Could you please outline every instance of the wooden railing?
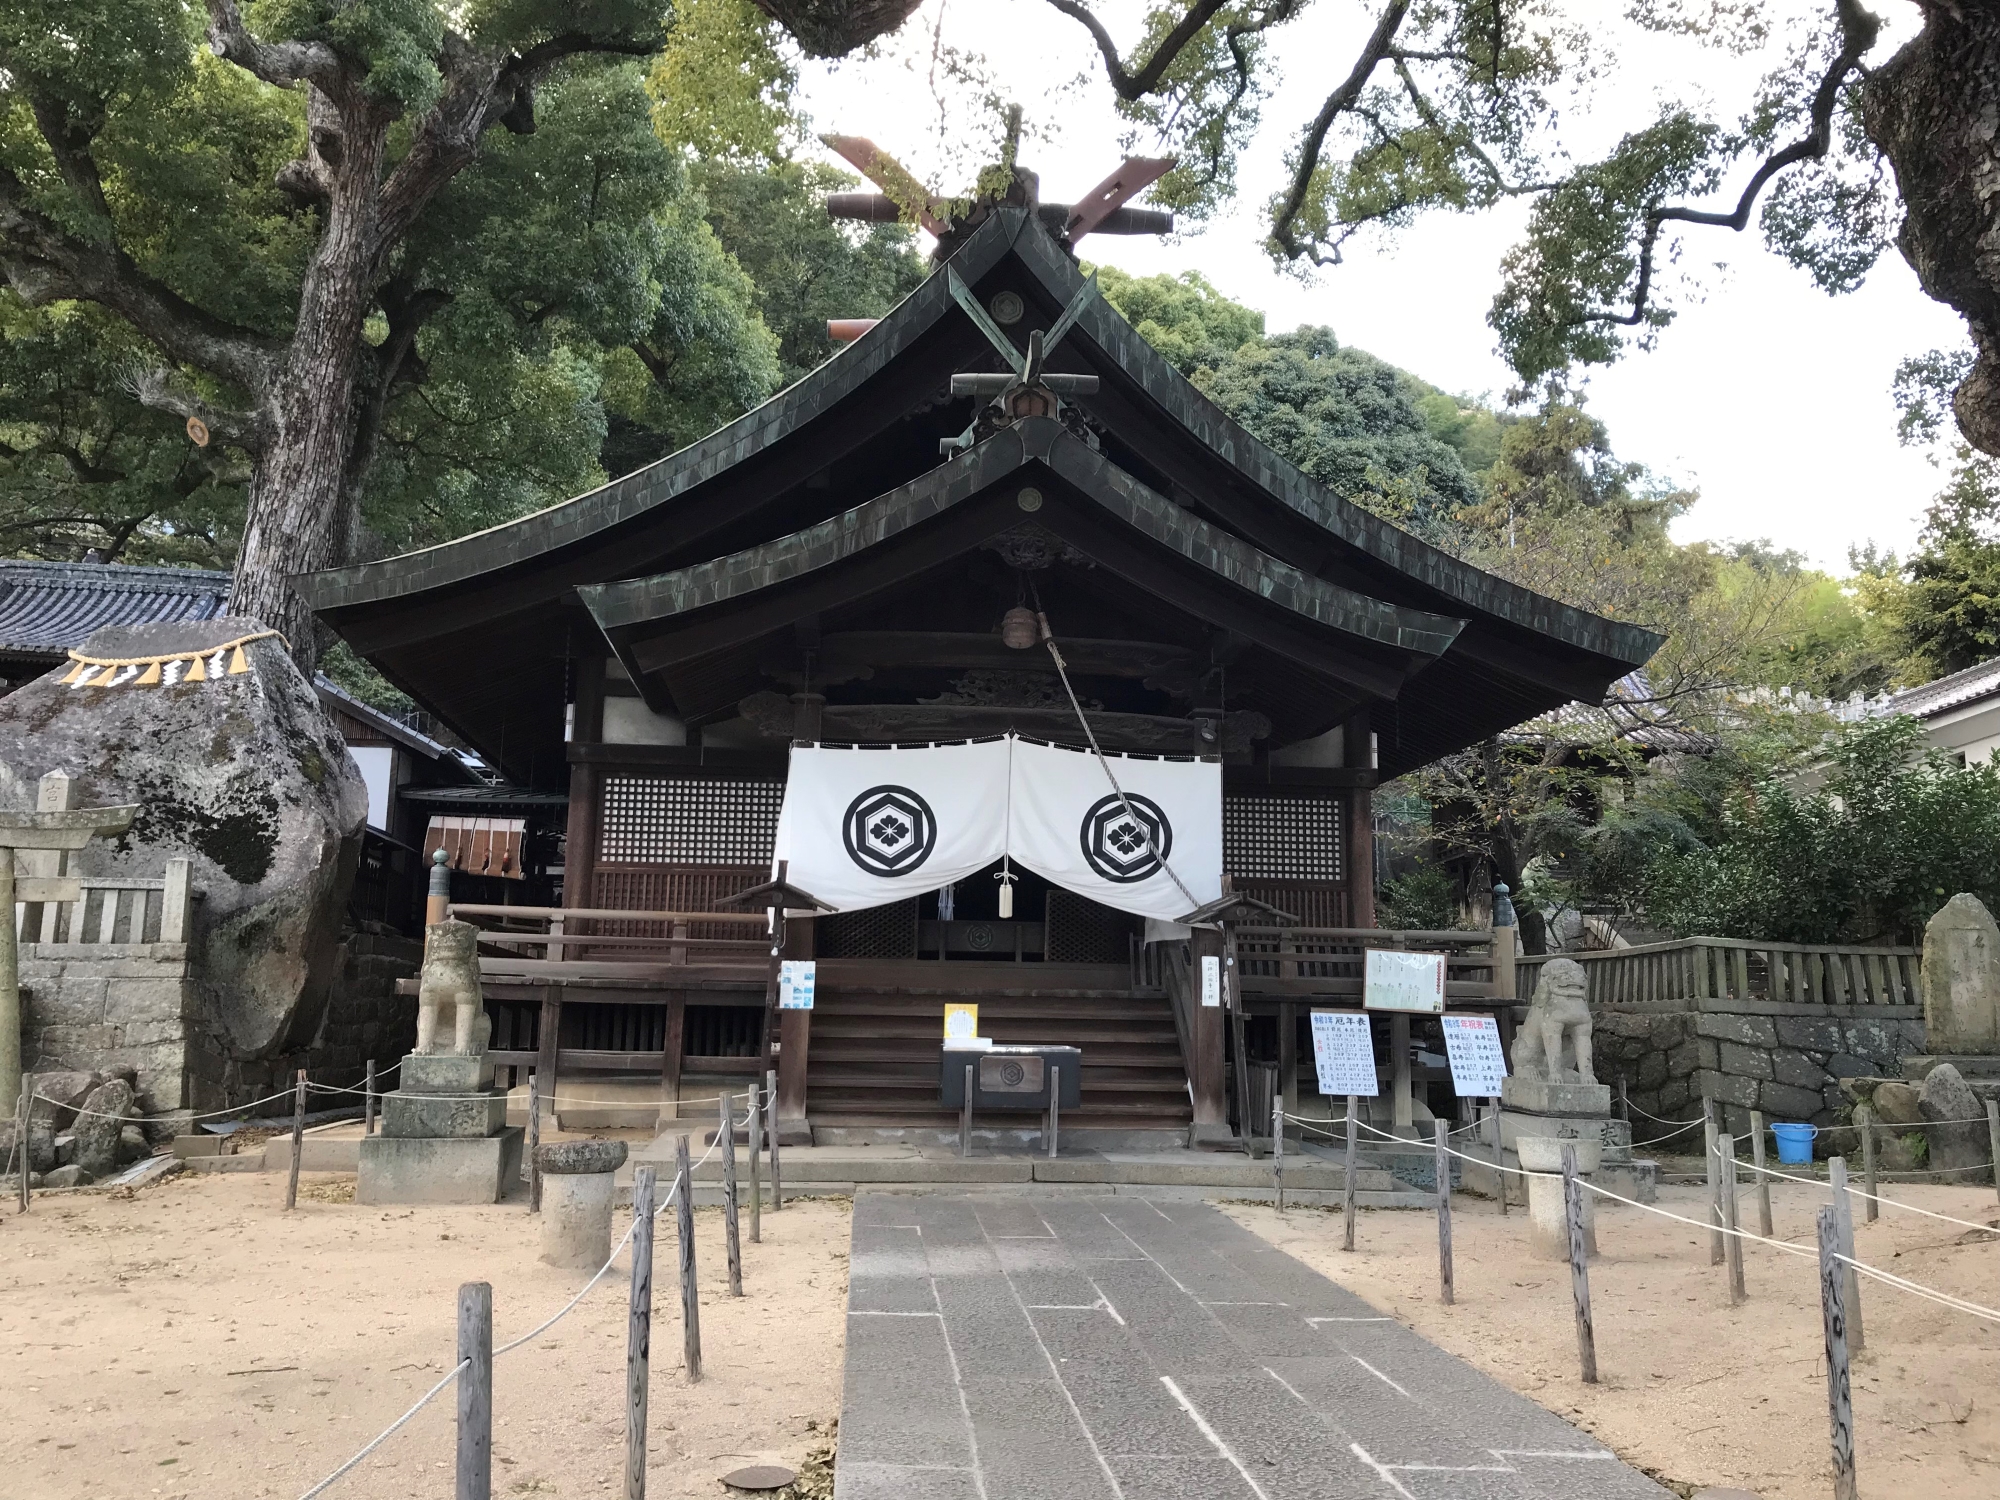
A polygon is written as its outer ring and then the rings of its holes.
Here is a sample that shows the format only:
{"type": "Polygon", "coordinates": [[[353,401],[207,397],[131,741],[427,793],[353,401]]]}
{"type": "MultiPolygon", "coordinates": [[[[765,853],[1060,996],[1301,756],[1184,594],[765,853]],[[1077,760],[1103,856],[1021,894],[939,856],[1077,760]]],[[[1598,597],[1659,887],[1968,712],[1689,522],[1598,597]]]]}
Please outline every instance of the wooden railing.
{"type": "Polygon", "coordinates": [[[1492,937],[1489,931],[1446,931],[1248,926],[1235,929],[1238,967],[1245,995],[1351,997],[1358,1005],[1362,992],[1365,955],[1370,948],[1439,953],[1446,957],[1446,1002],[1489,1000],[1494,997],[1492,937]]]}
{"type": "Polygon", "coordinates": [[[1530,997],[1543,967],[1553,958],[1571,958],[1585,967],[1590,1002],[1606,1004],[1667,1004],[1705,1000],[1745,1000],[1816,1004],[1920,1005],[1919,949],[1795,944],[1703,937],[1616,949],[1521,957],[1517,962],[1517,992],[1523,1001],[1530,997]]]}
{"type": "Polygon", "coordinates": [[[452,903],[449,914],[484,928],[479,941],[482,973],[495,977],[554,980],[602,977],[653,977],[660,969],[683,970],[695,968],[762,974],[769,960],[768,916],[761,912],[658,912],[603,908],[562,908],[452,903]],[[723,932],[757,933],[753,936],[721,936],[723,932]]]}
{"type": "Polygon", "coordinates": [[[16,933],[21,942],[94,947],[155,942],[176,943],[188,941],[191,902],[196,895],[189,886],[190,860],[169,859],[162,877],[153,879],[133,877],[79,878],[80,900],[16,903],[16,933]]]}

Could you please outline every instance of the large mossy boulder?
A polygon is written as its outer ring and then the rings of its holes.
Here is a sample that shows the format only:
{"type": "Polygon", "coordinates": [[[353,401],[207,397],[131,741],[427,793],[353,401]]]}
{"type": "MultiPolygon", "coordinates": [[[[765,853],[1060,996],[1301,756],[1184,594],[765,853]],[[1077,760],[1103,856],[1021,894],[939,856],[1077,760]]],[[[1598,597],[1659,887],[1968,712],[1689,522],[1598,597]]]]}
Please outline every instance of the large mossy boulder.
{"type": "Polygon", "coordinates": [[[218,620],[106,628],[81,648],[87,658],[127,659],[206,651],[198,675],[189,659],[119,670],[108,685],[58,669],[0,700],[0,805],[29,809],[39,777],[60,769],[76,780],[76,805],[139,804],[128,833],[89,845],[76,867],[85,875],[158,878],[168,858],[189,857],[194,890],[191,966],[201,1009],[191,1020],[204,1043],[226,1060],[253,1061],[306,1048],[320,1026],[337,969],[343,917],[366,817],[366,790],[358,768],[280,639],[270,634],[224,651],[217,648],[265,629],[254,620],[226,616],[218,620]]]}

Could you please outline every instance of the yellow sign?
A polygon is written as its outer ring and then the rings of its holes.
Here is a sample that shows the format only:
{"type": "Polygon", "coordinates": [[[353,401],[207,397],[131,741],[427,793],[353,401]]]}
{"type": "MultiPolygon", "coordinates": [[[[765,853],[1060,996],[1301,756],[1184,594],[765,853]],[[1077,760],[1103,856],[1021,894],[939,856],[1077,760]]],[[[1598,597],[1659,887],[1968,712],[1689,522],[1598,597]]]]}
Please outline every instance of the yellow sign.
{"type": "Polygon", "coordinates": [[[944,1018],[944,1039],[949,1044],[963,1044],[972,1042],[977,1038],[978,1026],[978,1008],[976,1004],[953,1003],[945,1005],[944,1018]]]}

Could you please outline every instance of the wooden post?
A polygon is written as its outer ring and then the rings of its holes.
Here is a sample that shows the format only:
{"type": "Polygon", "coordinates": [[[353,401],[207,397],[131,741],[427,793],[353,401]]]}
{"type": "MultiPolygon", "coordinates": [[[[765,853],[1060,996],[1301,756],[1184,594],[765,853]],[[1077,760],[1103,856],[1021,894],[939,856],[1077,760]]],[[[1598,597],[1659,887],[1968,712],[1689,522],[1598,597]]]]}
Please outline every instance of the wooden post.
{"type": "Polygon", "coordinates": [[[1765,1169],[1766,1163],[1764,1138],[1766,1129],[1761,1111],[1752,1110],[1750,1114],[1752,1129],[1752,1145],[1753,1165],[1756,1169],[1759,1221],[1759,1234],[1770,1239],[1774,1235],[1770,1189],[1770,1179],[1765,1169]]]}
{"type": "Polygon", "coordinates": [[[1390,1019],[1390,1045],[1392,1056],[1392,1133],[1400,1139],[1415,1140],[1413,1105],[1411,1049],[1411,1023],[1409,1015],[1395,1012],[1390,1019]]]}
{"type": "MultiPolygon", "coordinates": [[[[1371,786],[1355,786],[1348,794],[1348,819],[1345,870],[1351,926],[1370,929],[1376,925],[1374,893],[1374,848],[1371,786]]],[[[1343,722],[1343,761],[1346,766],[1367,773],[1371,783],[1376,762],[1369,711],[1364,707],[1343,722]]]]}
{"type": "Polygon", "coordinates": [[[1725,1134],[1720,1137],[1719,1147],[1722,1182],[1726,1251],[1731,1302],[1734,1306],[1748,1299],[1745,1285],[1741,1239],[1737,1232],[1739,1225],[1739,1209],[1737,1187],[1737,1166],[1734,1137],[1725,1134]]]}
{"type": "MultiPolygon", "coordinates": [[[[538,1020],[538,1040],[537,1077],[541,1098],[547,1100],[552,1117],[556,1114],[562,1006],[561,989],[555,985],[543,988],[538,1020]]],[[[531,1178],[533,1203],[538,1210],[540,1201],[539,1177],[531,1178]]]]}
{"type": "Polygon", "coordinates": [[[753,1243],[761,1243],[761,1206],[760,1155],[763,1112],[761,1088],[753,1083],[749,1092],[747,1141],[750,1209],[750,1238],[753,1243]]]}
{"type": "Polygon", "coordinates": [[[778,1075],[776,1070],[766,1070],[766,1120],[772,1180],[772,1205],[775,1213],[783,1208],[777,1100],[778,1075]]]}
{"type": "MultiPolygon", "coordinates": [[[[26,1214],[30,1209],[29,1161],[30,1127],[32,1116],[33,1090],[32,1075],[21,1074],[16,1106],[15,1163],[18,1170],[18,1198],[19,1212],[26,1214]]],[[[11,925],[12,915],[9,911],[6,918],[11,925]]]]}
{"type": "Polygon", "coordinates": [[[1452,1244],[1450,1159],[1447,1146],[1448,1126],[1444,1120],[1438,1118],[1434,1123],[1436,1162],[1435,1167],[1439,1246],[1441,1301],[1448,1306],[1454,1303],[1454,1274],[1452,1244]]]}
{"type": "Polygon", "coordinates": [[[541,1106],[540,1074],[537,1070],[530,1072],[526,1134],[525,1166],[529,1187],[529,1212],[540,1213],[542,1185],[539,1161],[541,1106]]]}
{"type": "Polygon", "coordinates": [[[1497,881],[1493,887],[1491,948],[1493,995],[1495,1000],[1503,1005],[1517,999],[1516,941],[1518,921],[1507,884],[1497,881]]]}
{"type": "Polygon", "coordinates": [[[433,854],[426,895],[425,923],[427,927],[446,921],[449,915],[450,883],[449,853],[441,846],[433,854]]]}
{"type": "Polygon", "coordinates": [[[1817,1224],[1825,1354],[1827,1370],[1830,1434],[1834,1481],[1834,1500],[1858,1500],[1849,1373],[1850,1356],[1848,1310],[1845,1304],[1844,1265],[1839,1258],[1842,1233],[1837,1211],[1830,1206],[1819,1209],[1817,1224]]]}
{"type": "Polygon", "coordinates": [[[1724,1257],[1723,1236],[1721,1232],[1721,1191],[1718,1152],[1719,1130],[1717,1118],[1719,1111],[1715,1101],[1704,1093],[1703,1100],[1706,1165],[1706,1181],[1711,1227],[1710,1265],[1722,1264],[1724,1257]]]}
{"type": "Polygon", "coordinates": [[[1629,1125],[1631,1118],[1627,1075],[1621,1071],[1619,1078],[1618,1092],[1619,1110],[1619,1118],[1629,1125]]]}
{"type": "Polygon", "coordinates": [[[628,1316],[627,1428],[625,1500],[645,1500],[650,1358],[650,1329],[653,1299],[653,1254],[655,1234],[655,1168],[643,1164],[635,1169],[633,1189],[633,1232],[631,1246],[631,1280],[628,1316]]]}
{"type": "Polygon", "coordinates": [[[457,1390],[456,1483],[454,1500],[491,1500],[492,1366],[492,1287],[488,1282],[463,1283],[459,1290],[457,1322],[457,1362],[469,1364],[459,1378],[457,1390]]]}
{"type": "Polygon", "coordinates": [[[693,1187],[687,1134],[677,1137],[676,1164],[677,1220],[685,1377],[689,1384],[698,1383],[702,1376],[698,1293],[694,1236],[693,1187]]]}
{"type": "Polygon", "coordinates": [[[1986,1102],[1986,1112],[1989,1128],[1989,1147],[1992,1155],[1994,1184],[1996,1188],[1996,1197],[2000,1197],[2000,1102],[1989,1098],[1986,1102]]]}
{"type": "Polygon", "coordinates": [[[1577,1174],[1575,1148],[1571,1143],[1561,1146],[1561,1159],[1564,1184],[1565,1210],[1576,1327],[1582,1380],[1588,1384],[1598,1383],[1598,1377],[1588,1280],[1583,1221],[1582,1187],[1577,1174]]]}
{"type": "MultiPolygon", "coordinates": [[[[1832,1190],[1832,1201],[1840,1234],[1840,1252],[1851,1259],[1855,1257],[1851,1200],[1845,1159],[1837,1156],[1829,1159],[1829,1177],[1832,1190]]],[[[1863,1349],[1865,1342],[1858,1274],[1850,1265],[1846,1271],[1843,1305],[1848,1348],[1856,1354],[1863,1349]]]]}
{"type": "Polygon", "coordinates": [[[1504,1136],[1502,1118],[1501,1100],[1496,1097],[1490,1101],[1489,1116],[1492,1127],[1492,1142],[1496,1183],[1496,1191],[1501,1217],[1508,1216],[1508,1179],[1504,1161],[1504,1136]]]}
{"type": "Polygon", "coordinates": [[[295,1208],[302,1152],[303,1127],[306,1108],[307,1074],[303,1068],[297,1071],[294,1118],[291,1135],[291,1158],[284,1206],[287,1211],[295,1208]]]}
{"type": "Polygon", "coordinates": [[[972,1106],[975,1083],[975,1066],[968,1063],[964,1069],[964,1091],[961,1110],[961,1159],[970,1158],[971,1151],[972,1106]]]}
{"type": "Polygon", "coordinates": [[[1203,957],[1215,957],[1219,969],[1223,953],[1220,931],[1210,928],[1192,929],[1189,940],[1188,1005],[1191,1056],[1189,1060],[1193,1121],[1198,1126],[1226,1126],[1227,1116],[1224,1029],[1227,1012],[1221,1005],[1209,1006],[1202,1003],[1203,957]]]}
{"type": "Polygon", "coordinates": [[[1061,1067],[1052,1063],[1049,1068],[1050,1096],[1046,1136],[1046,1156],[1052,1160],[1058,1155],[1059,1143],[1059,1120],[1061,1067]]]}
{"type": "Polygon", "coordinates": [[[1358,1121],[1356,1113],[1357,1095],[1349,1094],[1346,1098],[1344,1177],[1343,1187],[1344,1207],[1344,1251],[1354,1252],[1356,1235],[1356,1192],[1358,1121]]]}
{"type": "MultiPolygon", "coordinates": [[[[23,1015],[19,982],[15,863],[15,852],[10,846],[0,845],[0,1110],[14,1110],[20,1096],[9,1098],[22,1079],[24,1058],[23,1015]]],[[[23,1161],[22,1181],[26,1181],[26,1133],[19,1135],[23,1161]]]]}
{"type": "Polygon", "coordinates": [[[663,1016],[661,1081],[660,1128],[668,1121],[677,1121],[685,1044],[686,991],[675,990],[669,993],[663,1016]]]}
{"type": "Polygon", "coordinates": [[[732,1096],[726,1092],[720,1096],[720,1133],[718,1138],[722,1154],[725,1243],[729,1296],[742,1297],[741,1252],[738,1213],[738,1194],[734,1138],[732,1096]]]}
{"type": "Polygon", "coordinates": [[[1284,1153],[1284,1100],[1281,1090],[1274,1090],[1272,1113],[1273,1145],[1272,1168],[1277,1208],[1281,1215],[1285,1210],[1285,1184],[1283,1171],[1284,1153]]]}
{"type": "Polygon", "coordinates": [[[1875,1223],[1878,1217],[1879,1209],[1875,1136],[1873,1118],[1863,1121],[1860,1134],[1863,1153],[1864,1184],[1866,1196],[1863,1211],[1865,1223],[1875,1223]]]}

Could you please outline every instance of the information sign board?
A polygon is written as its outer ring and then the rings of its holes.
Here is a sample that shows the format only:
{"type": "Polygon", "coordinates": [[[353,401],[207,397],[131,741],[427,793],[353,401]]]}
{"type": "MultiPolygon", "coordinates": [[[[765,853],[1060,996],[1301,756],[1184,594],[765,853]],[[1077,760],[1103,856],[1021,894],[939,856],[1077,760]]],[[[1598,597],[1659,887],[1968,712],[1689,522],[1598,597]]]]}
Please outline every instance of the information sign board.
{"type": "Polygon", "coordinates": [[[1312,1043],[1320,1093],[1328,1097],[1360,1096],[1375,1097],[1379,1092],[1369,1018],[1363,1013],[1314,1011],[1310,1015],[1312,1043]]]}
{"type": "Polygon", "coordinates": [[[1446,959],[1443,955],[1369,949],[1365,958],[1363,1004],[1366,1009],[1434,1014],[1443,1013],[1446,959]]]}
{"type": "Polygon", "coordinates": [[[1204,955],[1201,960],[1201,1005],[1212,1008],[1221,1006],[1221,958],[1215,955],[1204,955]]]}
{"type": "Polygon", "coordinates": [[[1507,1068],[1496,1019],[1488,1015],[1447,1015],[1440,1019],[1455,1092],[1462,1098],[1492,1098],[1501,1094],[1507,1068]]]}
{"type": "Polygon", "coordinates": [[[813,1010],[816,984],[816,962],[812,960],[781,961],[779,979],[779,1009],[784,1010],[813,1010]]]}

